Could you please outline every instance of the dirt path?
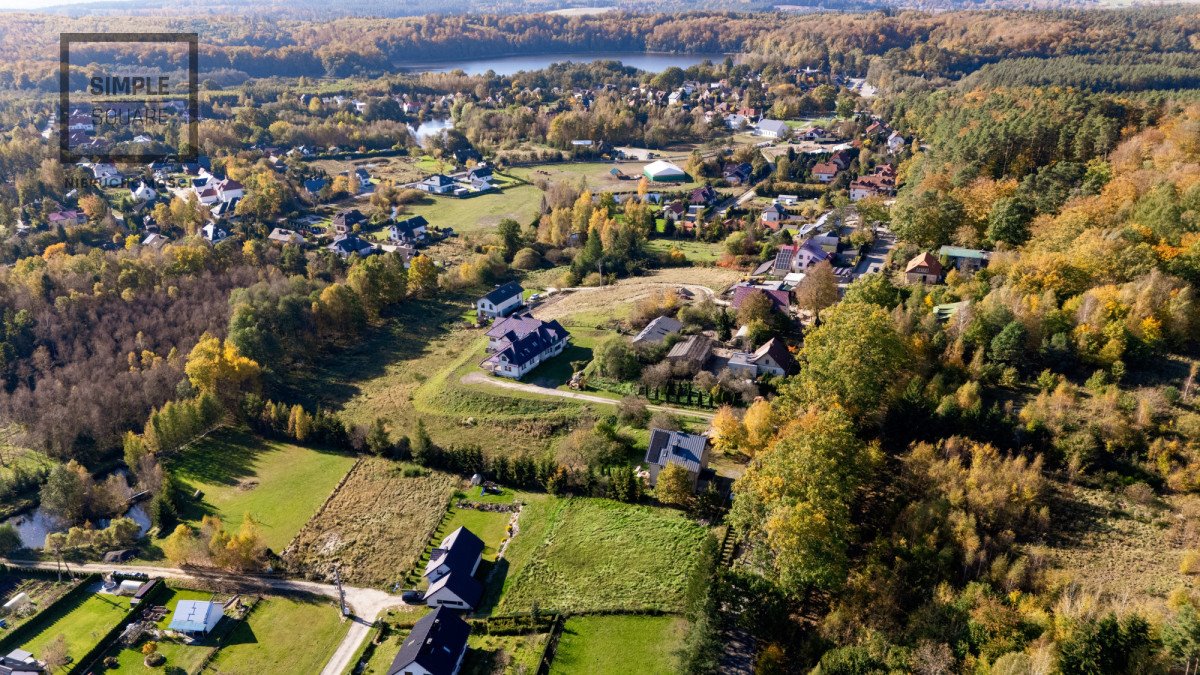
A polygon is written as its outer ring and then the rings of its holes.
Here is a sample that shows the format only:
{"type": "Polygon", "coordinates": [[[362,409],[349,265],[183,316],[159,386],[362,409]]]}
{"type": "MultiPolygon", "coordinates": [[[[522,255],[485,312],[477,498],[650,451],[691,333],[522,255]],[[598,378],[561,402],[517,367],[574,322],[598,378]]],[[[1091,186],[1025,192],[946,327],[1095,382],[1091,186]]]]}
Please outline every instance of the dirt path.
{"type": "MultiPolygon", "coordinates": [[[[480,372],[471,372],[461,378],[461,382],[465,384],[479,384],[537,394],[583,401],[607,405],[617,405],[619,400],[599,396],[548,388],[489,376],[480,372]]],[[[711,421],[715,417],[713,413],[704,412],[654,404],[650,404],[646,407],[653,412],[665,412],[676,415],[685,416],[711,421]]]]}

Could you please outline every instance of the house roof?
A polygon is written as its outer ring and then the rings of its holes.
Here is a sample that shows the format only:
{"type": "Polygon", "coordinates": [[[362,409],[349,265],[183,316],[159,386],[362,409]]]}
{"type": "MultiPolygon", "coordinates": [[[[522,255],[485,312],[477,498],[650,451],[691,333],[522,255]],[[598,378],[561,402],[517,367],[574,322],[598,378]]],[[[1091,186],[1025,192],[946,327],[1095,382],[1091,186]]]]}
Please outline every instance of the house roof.
{"type": "Polygon", "coordinates": [[[906,273],[911,272],[919,268],[927,268],[930,273],[939,274],[942,268],[940,261],[931,254],[927,252],[923,252],[910,260],[907,264],[905,270],[906,273]]]}
{"type": "Polygon", "coordinates": [[[753,354],[750,359],[751,362],[756,364],[765,357],[769,357],[777,364],[787,372],[794,371],[795,361],[791,354],[781,340],[772,337],[757,350],[753,354]]]}
{"type": "Polygon", "coordinates": [[[212,629],[219,621],[223,613],[221,606],[213,602],[203,601],[181,600],[178,604],[168,627],[169,629],[184,632],[206,632],[212,629]]]}
{"type": "Polygon", "coordinates": [[[435,174],[421,181],[423,184],[427,184],[436,187],[443,187],[453,185],[453,180],[446,176],[441,174],[435,174]]]}
{"type": "Polygon", "coordinates": [[[467,572],[450,572],[431,584],[426,591],[424,597],[429,598],[435,595],[443,589],[447,590],[465,603],[470,607],[474,607],[478,605],[481,598],[483,589],[482,584],[467,572]]]}
{"type": "Polygon", "coordinates": [[[332,221],[335,226],[342,225],[346,227],[350,227],[354,225],[367,220],[366,216],[362,212],[357,209],[347,209],[339,211],[333,218],[332,221]]]}
{"type": "Polygon", "coordinates": [[[673,345],[667,355],[667,359],[679,359],[700,362],[707,359],[711,351],[711,339],[702,335],[693,335],[673,345]]]}
{"type": "Polygon", "coordinates": [[[814,165],[811,170],[812,174],[835,175],[841,169],[835,162],[821,162],[814,165]]]}
{"type": "Polygon", "coordinates": [[[774,289],[766,289],[753,286],[739,286],[734,289],[734,294],[730,303],[735,309],[739,309],[749,297],[756,293],[761,293],[766,294],[776,309],[783,311],[790,307],[790,294],[786,291],[774,289]]]}
{"type": "Polygon", "coordinates": [[[355,235],[340,235],[334,239],[332,243],[328,246],[329,249],[343,254],[360,253],[365,250],[373,248],[372,244],[363,240],[355,235]]]}
{"type": "Polygon", "coordinates": [[[681,177],[687,174],[682,169],[673,163],[663,160],[657,160],[644,167],[643,172],[647,175],[652,177],[657,176],[676,176],[681,177]]]}
{"type": "Polygon", "coordinates": [[[788,126],[785,122],[777,120],[765,119],[758,122],[757,126],[760,130],[769,131],[781,135],[786,133],[790,130],[788,126]]]}
{"type": "Polygon", "coordinates": [[[485,362],[498,362],[502,357],[509,363],[519,368],[524,366],[545,352],[559,342],[568,338],[569,334],[557,321],[543,322],[534,330],[523,335],[511,331],[503,335],[503,341],[496,350],[485,362]]]}
{"type": "Polygon", "coordinates": [[[781,205],[777,202],[773,202],[765,208],[763,212],[764,214],[769,213],[774,213],[783,216],[787,216],[787,210],[781,205]]]}
{"type": "Polygon", "coordinates": [[[702,466],[708,439],[704,436],[677,431],[664,430],[655,428],[651,430],[650,441],[645,462],[665,467],[669,463],[680,464],[690,472],[699,472],[702,466]]]}
{"type": "Polygon", "coordinates": [[[386,674],[398,675],[416,663],[429,672],[438,675],[448,675],[453,672],[466,647],[470,631],[469,625],[451,610],[445,607],[439,607],[416,622],[386,674]]]}
{"type": "Polygon", "coordinates": [[[646,342],[661,343],[668,335],[676,333],[682,328],[682,323],[673,317],[667,316],[661,316],[653,320],[639,332],[632,342],[636,344],[646,342]]]}
{"type": "Polygon", "coordinates": [[[521,295],[524,291],[523,287],[518,282],[509,282],[497,287],[480,299],[485,300],[494,305],[498,305],[515,296],[521,295]]]}
{"type": "Polygon", "coordinates": [[[440,545],[432,551],[426,570],[426,574],[444,565],[452,572],[463,572],[467,577],[473,573],[475,564],[479,559],[484,549],[484,544],[481,539],[464,527],[459,527],[443,539],[440,545]]]}
{"type": "Polygon", "coordinates": [[[939,255],[956,258],[964,258],[986,260],[991,258],[991,252],[954,246],[944,245],[939,250],[939,255]]]}
{"type": "Polygon", "coordinates": [[[509,331],[521,336],[535,331],[543,323],[532,316],[529,311],[515,313],[494,323],[485,335],[491,338],[497,338],[505,336],[509,331]]]}

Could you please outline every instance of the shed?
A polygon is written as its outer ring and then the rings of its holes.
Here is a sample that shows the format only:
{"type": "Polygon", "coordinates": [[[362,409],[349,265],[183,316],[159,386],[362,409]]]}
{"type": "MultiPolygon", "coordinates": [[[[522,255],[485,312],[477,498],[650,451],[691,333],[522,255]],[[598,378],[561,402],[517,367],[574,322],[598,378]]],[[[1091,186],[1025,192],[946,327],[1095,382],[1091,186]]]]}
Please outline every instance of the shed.
{"type": "Polygon", "coordinates": [[[222,607],[217,602],[182,600],[178,604],[167,629],[190,635],[207,635],[216,627],[223,615],[222,607]]]}

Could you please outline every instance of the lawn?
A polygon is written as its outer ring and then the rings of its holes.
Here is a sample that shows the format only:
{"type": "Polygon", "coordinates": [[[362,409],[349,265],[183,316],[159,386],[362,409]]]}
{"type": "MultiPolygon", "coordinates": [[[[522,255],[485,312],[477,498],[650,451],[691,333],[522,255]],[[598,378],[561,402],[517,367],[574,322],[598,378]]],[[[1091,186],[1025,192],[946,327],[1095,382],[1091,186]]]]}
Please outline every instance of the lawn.
{"type": "Polygon", "coordinates": [[[222,675],[256,675],[260,673],[280,672],[280,664],[286,664],[285,671],[293,673],[319,673],[349,629],[349,623],[343,621],[335,605],[327,600],[286,598],[277,596],[261,600],[244,621],[232,630],[217,655],[204,672],[222,675]]]}
{"type": "Polygon", "coordinates": [[[436,534],[432,543],[439,543],[441,539],[460,527],[464,527],[483,540],[485,547],[483,554],[484,560],[494,561],[499,546],[507,532],[507,527],[511,517],[511,513],[484,511],[469,509],[452,508],[436,534]]]}
{"type": "Polygon", "coordinates": [[[397,630],[393,628],[387,635],[373,650],[368,661],[358,675],[386,675],[391,665],[409,632],[407,628],[397,630]]]}
{"type": "Polygon", "coordinates": [[[491,229],[504,219],[513,219],[525,225],[537,214],[543,193],[532,185],[517,185],[495,192],[468,198],[440,197],[427,198],[406,208],[410,214],[424,216],[433,225],[444,228],[449,227],[460,233],[491,229]]]}
{"type": "MultiPolygon", "coordinates": [[[[503,582],[498,608],[510,612],[527,611],[536,601],[542,609],[578,612],[603,609],[657,609],[674,612],[682,609],[687,580],[700,563],[700,550],[707,534],[706,529],[674,511],[599,499],[548,499],[527,504],[520,519],[521,529],[508,548],[501,573],[503,582]]],[[[496,590],[493,585],[484,604],[494,601],[496,590]]]]}
{"type": "Polygon", "coordinates": [[[77,600],[71,600],[65,605],[57,605],[36,619],[42,626],[40,632],[24,643],[21,648],[39,657],[47,646],[60,634],[65,636],[68,655],[75,660],[81,658],[99,642],[115,626],[126,617],[131,608],[128,598],[97,593],[79,595],[77,600]]]}
{"type": "Polygon", "coordinates": [[[344,581],[358,585],[388,587],[403,579],[422,556],[431,534],[441,521],[451,496],[462,481],[451,475],[423,470],[404,472],[415,467],[372,457],[360,464],[322,512],[305,526],[296,538],[296,544],[285,556],[286,561],[320,577],[328,574],[337,563],[344,581]]]}
{"type": "Polygon", "coordinates": [[[182,514],[185,520],[197,524],[204,515],[218,515],[228,528],[237,528],[247,512],[259,524],[265,544],[276,552],[282,551],[329,495],[354,462],[352,456],[316,450],[284,442],[261,439],[243,431],[223,430],[207,437],[170,462],[172,473],[181,480],[186,494],[199,490],[204,494],[199,502],[189,501],[182,514]]]}
{"type": "MultiPolygon", "coordinates": [[[[208,655],[215,649],[215,640],[210,639],[201,643],[189,645],[169,640],[158,640],[158,650],[166,659],[166,667],[181,669],[186,672],[194,672],[208,655]]],[[[114,673],[122,675],[138,675],[162,672],[164,666],[154,667],[146,667],[141,649],[142,641],[136,645],[119,650],[116,654],[119,664],[114,673]]],[[[214,595],[210,592],[185,589],[169,589],[169,595],[160,598],[156,603],[167,607],[169,613],[156,625],[165,629],[169,624],[173,613],[181,600],[210,601],[214,595]]],[[[220,633],[227,628],[231,619],[225,618],[225,625],[219,625],[215,632],[220,633]]]]}
{"type": "Polygon", "coordinates": [[[500,636],[492,635],[472,634],[468,640],[468,651],[464,659],[460,673],[464,675],[490,675],[494,673],[506,673],[530,675],[536,673],[548,635],[540,634],[500,636]]]}
{"type": "Polygon", "coordinates": [[[619,674],[630,672],[631,664],[636,664],[636,672],[645,675],[671,675],[678,671],[674,654],[682,644],[686,628],[686,620],[670,616],[598,615],[569,618],[565,625],[549,672],[563,675],[586,674],[590,675],[619,674]]]}

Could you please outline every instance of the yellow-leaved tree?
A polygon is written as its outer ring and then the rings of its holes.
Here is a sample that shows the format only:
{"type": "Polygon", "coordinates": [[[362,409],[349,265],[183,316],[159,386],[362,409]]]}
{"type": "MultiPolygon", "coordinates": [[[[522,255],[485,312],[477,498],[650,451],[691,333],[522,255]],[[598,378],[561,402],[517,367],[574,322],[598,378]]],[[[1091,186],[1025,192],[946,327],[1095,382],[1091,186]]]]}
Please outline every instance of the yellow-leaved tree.
{"type": "Polygon", "coordinates": [[[257,362],[242,355],[232,342],[205,333],[190,352],[185,367],[185,372],[192,386],[202,393],[211,393],[227,403],[245,393],[257,391],[260,383],[261,368],[257,362]]]}

